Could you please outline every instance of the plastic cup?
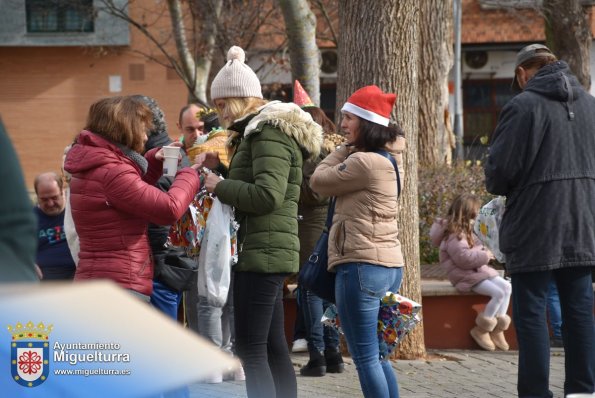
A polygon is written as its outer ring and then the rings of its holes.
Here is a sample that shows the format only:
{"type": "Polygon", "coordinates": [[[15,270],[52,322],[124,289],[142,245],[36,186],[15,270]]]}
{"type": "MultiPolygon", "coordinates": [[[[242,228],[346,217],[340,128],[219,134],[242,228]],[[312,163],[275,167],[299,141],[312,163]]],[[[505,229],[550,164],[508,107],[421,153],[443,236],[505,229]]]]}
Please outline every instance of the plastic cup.
{"type": "Polygon", "coordinates": [[[179,155],[180,147],[176,146],[165,146],[161,149],[163,149],[164,158],[163,167],[163,174],[167,176],[175,176],[178,166],[179,155]]]}

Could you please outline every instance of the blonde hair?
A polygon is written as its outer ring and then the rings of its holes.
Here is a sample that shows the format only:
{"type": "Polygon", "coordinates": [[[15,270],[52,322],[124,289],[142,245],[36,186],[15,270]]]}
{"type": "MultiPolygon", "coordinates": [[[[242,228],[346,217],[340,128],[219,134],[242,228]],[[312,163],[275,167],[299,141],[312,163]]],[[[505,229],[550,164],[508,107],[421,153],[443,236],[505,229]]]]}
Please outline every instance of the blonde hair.
{"type": "Polygon", "coordinates": [[[263,99],[255,97],[232,97],[219,99],[225,101],[225,106],[223,110],[217,107],[217,112],[220,117],[220,121],[224,128],[229,128],[228,121],[234,121],[241,118],[246,115],[256,112],[258,108],[267,103],[267,101],[263,99]]]}
{"type": "Polygon", "coordinates": [[[90,131],[114,143],[120,144],[133,150],[139,153],[143,152],[145,139],[148,133],[153,127],[152,121],[153,115],[151,110],[143,100],[130,96],[116,96],[98,100],[90,106],[85,129],[90,131]]]}
{"type": "Polygon", "coordinates": [[[473,222],[477,216],[481,203],[480,199],[476,196],[472,194],[461,194],[454,199],[447,213],[446,222],[447,223],[444,235],[444,239],[448,238],[451,234],[456,234],[460,240],[465,237],[470,247],[474,247],[473,226],[473,222]]]}

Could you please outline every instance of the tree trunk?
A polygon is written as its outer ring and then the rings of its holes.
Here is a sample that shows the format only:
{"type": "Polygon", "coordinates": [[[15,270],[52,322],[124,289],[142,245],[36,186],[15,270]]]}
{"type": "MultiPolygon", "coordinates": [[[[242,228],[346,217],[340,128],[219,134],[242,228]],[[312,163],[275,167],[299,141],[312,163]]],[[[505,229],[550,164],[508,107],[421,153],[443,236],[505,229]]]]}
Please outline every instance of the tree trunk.
{"type": "Polygon", "coordinates": [[[419,145],[418,152],[420,165],[438,165],[451,163],[454,140],[448,121],[448,78],[449,72],[453,65],[453,0],[425,0],[420,2],[420,41],[418,90],[419,96],[419,145]]]}
{"type": "MultiPolygon", "coordinates": [[[[199,93],[195,93],[196,89],[197,76],[196,75],[196,68],[193,56],[190,52],[185,32],[185,28],[182,13],[181,0],[168,0],[168,4],[172,27],[172,31],[174,38],[180,61],[180,71],[176,70],[188,88],[190,92],[194,93],[197,98],[200,98],[199,93]]],[[[202,100],[206,102],[205,95],[202,100]]]]}
{"type": "Polygon", "coordinates": [[[581,4],[581,0],[543,0],[543,11],[545,16],[546,28],[546,41],[549,48],[555,53],[558,58],[567,62],[570,68],[587,91],[590,89],[590,49],[592,38],[588,16],[581,4]]]}
{"type": "MultiPolygon", "coordinates": [[[[223,0],[211,0],[205,16],[202,20],[198,20],[195,16],[193,19],[194,27],[194,31],[200,30],[200,37],[198,41],[205,48],[203,52],[199,53],[195,53],[194,57],[196,61],[196,74],[197,78],[194,92],[198,99],[202,100],[206,103],[209,79],[216,43],[218,31],[218,21],[221,15],[223,4],[223,0]],[[197,97],[200,95],[205,97],[197,97]]],[[[201,7],[201,1],[195,0],[195,7],[201,7]]],[[[203,3],[202,7],[205,8],[203,3]]]]}
{"type": "Polygon", "coordinates": [[[181,0],[168,0],[168,4],[172,27],[172,31],[180,64],[175,70],[187,86],[189,93],[189,99],[192,101],[197,101],[203,104],[207,104],[207,87],[215,41],[217,34],[217,19],[221,11],[222,1],[220,0],[204,8],[206,9],[204,21],[200,21],[202,25],[203,36],[201,45],[206,46],[206,53],[198,55],[193,52],[188,44],[183,17],[181,0]]]}
{"type": "MultiPolygon", "coordinates": [[[[419,260],[419,222],[417,188],[418,90],[419,28],[418,27],[420,10],[418,1],[376,0],[374,1],[361,1],[339,2],[339,15],[341,34],[338,50],[339,55],[337,97],[337,114],[347,98],[353,91],[366,85],[375,84],[384,90],[398,94],[396,110],[393,110],[392,119],[397,121],[405,132],[407,141],[407,148],[404,157],[405,177],[398,218],[400,231],[399,238],[402,244],[406,264],[401,294],[421,303],[419,260]]],[[[398,357],[410,359],[425,357],[425,347],[423,335],[423,325],[419,325],[399,346],[398,357]]]]}
{"type": "Polygon", "coordinates": [[[293,80],[299,80],[302,85],[308,93],[315,105],[319,106],[320,102],[319,57],[319,53],[316,41],[316,17],[310,8],[307,0],[277,0],[282,10],[285,22],[290,58],[292,76],[293,80]]]}

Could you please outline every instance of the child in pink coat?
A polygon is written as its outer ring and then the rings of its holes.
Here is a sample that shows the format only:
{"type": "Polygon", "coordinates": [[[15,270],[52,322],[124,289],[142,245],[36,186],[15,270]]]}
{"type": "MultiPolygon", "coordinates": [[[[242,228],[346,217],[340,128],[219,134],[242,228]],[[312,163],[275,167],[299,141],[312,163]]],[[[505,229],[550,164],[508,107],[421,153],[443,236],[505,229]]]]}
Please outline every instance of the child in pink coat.
{"type": "Polygon", "coordinates": [[[480,208],[481,202],[476,196],[469,194],[462,194],[455,198],[445,219],[437,219],[430,229],[430,236],[432,243],[440,248],[439,257],[441,266],[446,270],[449,279],[453,286],[462,292],[472,291],[478,294],[490,296],[490,300],[482,313],[478,314],[475,327],[469,333],[482,349],[492,351],[498,348],[504,351],[508,350],[509,346],[505,339],[503,332],[508,329],[511,319],[506,313],[509,305],[511,293],[511,284],[499,275],[497,271],[487,265],[488,261],[494,258],[491,252],[485,248],[473,233],[473,224],[480,208]]]}

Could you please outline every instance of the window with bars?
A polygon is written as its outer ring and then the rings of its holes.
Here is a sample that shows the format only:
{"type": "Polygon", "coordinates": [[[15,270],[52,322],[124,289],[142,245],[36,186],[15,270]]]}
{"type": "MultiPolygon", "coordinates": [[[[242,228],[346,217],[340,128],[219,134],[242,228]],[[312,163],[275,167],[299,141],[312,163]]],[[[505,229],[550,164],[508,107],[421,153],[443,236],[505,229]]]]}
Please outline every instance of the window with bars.
{"type": "Polygon", "coordinates": [[[94,32],[94,23],[93,0],[26,0],[27,33],[50,33],[73,32],[94,32]]]}
{"type": "Polygon", "coordinates": [[[510,85],[512,79],[493,79],[489,80],[465,80],[463,83],[463,91],[464,143],[467,145],[479,145],[481,137],[486,136],[490,137],[496,126],[501,109],[515,94],[511,90],[510,85]]]}

